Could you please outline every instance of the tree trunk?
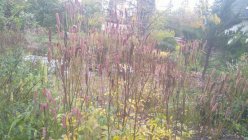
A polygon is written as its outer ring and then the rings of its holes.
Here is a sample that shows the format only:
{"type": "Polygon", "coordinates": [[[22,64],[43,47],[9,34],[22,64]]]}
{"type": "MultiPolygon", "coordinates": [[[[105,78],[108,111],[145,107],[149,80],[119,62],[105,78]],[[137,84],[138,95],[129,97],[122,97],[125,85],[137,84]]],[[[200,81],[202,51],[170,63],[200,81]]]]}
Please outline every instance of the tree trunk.
{"type": "Polygon", "coordinates": [[[202,74],[202,79],[204,80],[205,79],[205,75],[209,65],[209,61],[210,59],[213,46],[212,44],[207,42],[206,45],[208,48],[207,49],[205,62],[204,67],[202,74]]]}

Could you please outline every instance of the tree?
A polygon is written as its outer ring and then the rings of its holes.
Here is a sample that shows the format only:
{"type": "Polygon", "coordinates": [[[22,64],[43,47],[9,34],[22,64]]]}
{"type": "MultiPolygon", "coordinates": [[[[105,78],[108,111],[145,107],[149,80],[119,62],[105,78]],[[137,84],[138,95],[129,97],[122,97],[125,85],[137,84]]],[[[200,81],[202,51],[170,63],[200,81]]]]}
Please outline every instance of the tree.
{"type": "MultiPolygon", "coordinates": [[[[206,72],[209,64],[209,60],[211,56],[211,52],[213,48],[217,48],[220,49],[220,46],[223,46],[222,53],[223,55],[227,54],[233,56],[239,57],[242,53],[247,52],[247,49],[245,49],[241,46],[245,46],[244,45],[242,37],[245,36],[238,33],[237,35],[230,33],[232,34],[226,34],[227,30],[241,22],[244,18],[246,15],[248,20],[248,13],[247,9],[248,1],[244,0],[216,0],[212,8],[212,12],[210,12],[208,6],[204,6],[207,4],[203,0],[201,4],[203,8],[199,8],[201,9],[206,10],[201,12],[203,18],[205,22],[205,39],[207,43],[206,44],[206,57],[204,67],[204,69],[202,73],[202,77],[204,78],[206,72]],[[233,34],[235,37],[235,44],[230,44],[230,40],[228,38],[234,39],[232,38],[233,34]],[[231,45],[234,47],[226,47],[229,46],[231,45]]],[[[221,57],[224,58],[226,57],[221,57]]]]}
{"type": "Polygon", "coordinates": [[[56,24],[55,15],[56,13],[60,12],[62,6],[60,5],[59,0],[29,0],[26,2],[30,5],[28,9],[29,12],[34,14],[34,16],[39,25],[40,25],[47,28],[54,27],[54,29],[56,24]]]}
{"type": "Polygon", "coordinates": [[[102,5],[101,0],[87,0],[83,1],[84,8],[83,11],[83,15],[82,15],[84,20],[82,21],[83,31],[88,32],[88,29],[92,29],[95,28],[100,29],[102,25],[104,17],[102,5]]]}
{"type": "Polygon", "coordinates": [[[222,61],[227,61],[239,59],[242,55],[248,51],[246,38],[247,40],[247,34],[246,30],[247,26],[244,21],[248,20],[248,11],[247,7],[248,5],[248,1],[244,0],[216,0],[214,5],[212,9],[213,9],[213,13],[217,14],[220,18],[222,22],[219,26],[218,30],[219,30],[218,40],[222,40],[218,42],[218,46],[223,46],[217,48],[221,49],[222,55],[222,61]]]}
{"type": "Polygon", "coordinates": [[[155,0],[137,0],[137,17],[138,21],[139,33],[140,35],[144,35],[147,34],[147,31],[149,27],[150,23],[150,16],[151,18],[155,10],[155,0]]]}
{"type": "Polygon", "coordinates": [[[7,0],[0,0],[0,30],[5,30],[3,29],[12,30],[24,30],[25,26],[33,20],[29,20],[32,18],[32,14],[31,14],[26,11],[28,7],[28,3],[27,5],[26,1],[20,0],[11,0],[13,1],[7,0]]]}
{"type": "Polygon", "coordinates": [[[203,29],[203,38],[205,39],[203,39],[205,43],[203,44],[206,46],[204,46],[206,54],[203,71],[202,72],[202,79],[205,79],[205,75],[209,66],[209,62],[213,48],[214,48],[217,46],[218,36],[220,33],[220,24],[221,20],[217,15],[216,13],[212,12],[208,2],[208,0],[201,0],[199,4],[198,11],[198,13],[202,20],[204,24],[203,29]]]}

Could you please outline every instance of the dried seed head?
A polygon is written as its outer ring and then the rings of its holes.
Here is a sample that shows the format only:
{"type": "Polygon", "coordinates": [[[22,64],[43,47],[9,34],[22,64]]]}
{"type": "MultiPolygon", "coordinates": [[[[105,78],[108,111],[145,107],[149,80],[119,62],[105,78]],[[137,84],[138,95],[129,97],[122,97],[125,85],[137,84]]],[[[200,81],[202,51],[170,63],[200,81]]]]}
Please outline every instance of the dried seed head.
{"type": "Polygon", "coordinates": [[[214,95],[211,99],[210,104],[211,106],[215,106],[214,105],[216,101],[216,97],[218,96],[214,95]]]}
{"type": "Polygon", "coordinates": [[[205,97],[206,96],[202,95],[200,97],[200,103],[204,103],[205,97]]]}
{"type": "Polygon", "coordinates": [[[212,106],[211,111],[213,112],[217,111],[218,106],[218,102],[217,104],[216,102],[214,106],[212,106]]]}
{"type": "Polygon", "coordinates": [[[85,74],[85,80],[87,86],[88,84],[89,78],[88,73],[87,71],[85,74]]]}
{"type": "Polygon", "coordinates": [[[226,119],[227,118],[231,115],[231,108],[229,106],[226,110],[225,115],[226,119]]]}
{"type": "Polygon", "coordinates": [[[49,31],[49,35],[48,33],[49,38],[49,42],[51,45],[52,36],[52,32],[50,28],[49,31]]]}
{"type": "Polygon", "coordinates": [[[72,115],[75,116],[78,121],[80,121],[81,117],[81,113],[79,109],[77,108],[73,108],[71,112],[72,115]]]}
{"type": "Polygon", "coordinates": [[[48,62],[50,63],[52,58],[52,54],[50,46],[48,49],[48,62]]]}
{"type": "Polygon", "coordinates": [[[48,106],[49,108],[48,103],[41,103],[40,106],[40,111],[42,112],[46,112],[44,111],[48,110],[48,106]]]}
{"type": "Polygon", "coordinates": [[[56,13],[56,17],[57,29],[59,33],[60,31],[60,24],[61,26],[60,22],[60,18],[58,13],[56,13]]]}
{"type": "Polygon", "coordinates": [[[42,136],[45,140],[47,136],[47,129],[48,128],[44,127],[42,129],[42,136]]]}
{"type": "Polygon", "coordinates": [[[66,115],[63,115],[61,120],[62,122],[62,127],[65,128],[67,127],[66,123],[66,119],[67,119],[66,115]]]}

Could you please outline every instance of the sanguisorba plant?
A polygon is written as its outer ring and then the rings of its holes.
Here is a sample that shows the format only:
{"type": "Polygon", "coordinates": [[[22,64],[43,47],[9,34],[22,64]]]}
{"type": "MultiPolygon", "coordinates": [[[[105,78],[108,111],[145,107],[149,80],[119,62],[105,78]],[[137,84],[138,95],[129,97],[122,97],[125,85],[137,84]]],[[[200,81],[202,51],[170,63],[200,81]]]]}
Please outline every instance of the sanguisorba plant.
{"type": "MultiPolygon", "coordinates": [[[[129,24],[122,28],[119,21],[112,23],[106,22],[105,30],[94,29],[90,29],[88,33],[83,33],[79,30],[81,26],[80,3],[65,3],[65,11],[64,15],[56,14],[57,26],[57,36],[59,41],[54,45],[51,44],[48,49],[48,61],[53,60],[56,64],[56,70],[57,80],[60,85],[59,88],[60,93],[54,102],[49,92],[45,89],[44,95],[48,101],[44,104],[40,104],[45,117],[47,111],[52,110],[50,103],[55,103],[61,107],[56,113],[60,118],[62,127],[64,128],[64,137],[70,139],[75,139],[82,137],[85,139],[111,139],[115,138],[142,139],[150,139],[159,138],[170,139],[171,133],[169,126],[169,119],[165,117],[169,112],[169,98],[172,93],[176,78],[175,77],[175,64],[167,58],[160,57],[159,52],[155,49],[156,43],[149,35],[145,36],[139,36],[134,32],[135,24],[129,24]],[[93,109],[98,109],[102,110],[101,116],[97,117],[97,122],[94,128],[87,128],[87,126],[94,116],[93,109]],[[89,129],[94,129],[98,128],[99,132],[95,132],[89,129]],[[160,115],[160,119],[155,119],[160,115]],[[95,133],[100,133],[100,135],[96,135],[95,133]]],[[[49,123],[44,127],[44,138],[49,138],[49,123]]]]}

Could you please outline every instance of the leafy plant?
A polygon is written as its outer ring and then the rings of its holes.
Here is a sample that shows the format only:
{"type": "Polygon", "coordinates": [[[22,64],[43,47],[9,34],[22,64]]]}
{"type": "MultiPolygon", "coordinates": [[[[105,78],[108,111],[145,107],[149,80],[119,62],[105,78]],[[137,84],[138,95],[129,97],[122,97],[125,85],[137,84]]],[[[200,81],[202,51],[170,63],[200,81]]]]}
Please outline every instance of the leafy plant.
{"type": "Polygon", "coordinates": [[[0,118],[1,122],[0,133],[0,139],[14,139],[33,138],[37,136],[40,130],[36,127],[38,124],[35,120],[35,115],[33,115],[33,92],[38,89],[43,85],[42,80],[43,74],[41,73],[39,64],[33,64],[29,62],[25,62],[23,59],[23,51],[19,50],[10,50],[4,53],[6,54],[0,56],[0,79],[1,77],[0,86],[0,96],[2,100],[0,102],[1,107],[0,108],[1,113],[0,118]]]}

